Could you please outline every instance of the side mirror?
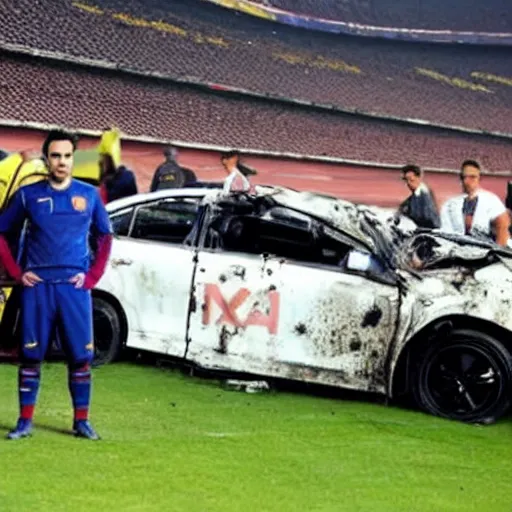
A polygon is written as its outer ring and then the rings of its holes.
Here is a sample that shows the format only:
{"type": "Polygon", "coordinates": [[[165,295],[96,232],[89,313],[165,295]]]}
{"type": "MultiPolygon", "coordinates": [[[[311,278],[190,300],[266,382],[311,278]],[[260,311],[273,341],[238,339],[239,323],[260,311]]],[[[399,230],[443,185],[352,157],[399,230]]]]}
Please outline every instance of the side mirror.
{"type": "Polygon", "coordinates": [[[356,250],[351,250],[348,255],[347,264],[347,270],[362,271],[364,272],[369,270],[372,264],[371,258],[371,254],[361,252],[356,250]]]}

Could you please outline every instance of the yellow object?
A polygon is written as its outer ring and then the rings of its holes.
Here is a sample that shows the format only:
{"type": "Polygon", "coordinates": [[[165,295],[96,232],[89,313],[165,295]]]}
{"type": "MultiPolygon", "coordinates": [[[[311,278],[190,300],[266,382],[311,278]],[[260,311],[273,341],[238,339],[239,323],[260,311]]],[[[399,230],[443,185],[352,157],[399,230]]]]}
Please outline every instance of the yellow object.
{"type": "Polygon", "coordinates": [[[112,130],[105,131],[102,135],[99,145],[97,149],[98,153],[108,155],[112,158],[115,168],[119,167],[121,163],[121,139],[119,130],[115,128],[110,129],[112,130]]]}

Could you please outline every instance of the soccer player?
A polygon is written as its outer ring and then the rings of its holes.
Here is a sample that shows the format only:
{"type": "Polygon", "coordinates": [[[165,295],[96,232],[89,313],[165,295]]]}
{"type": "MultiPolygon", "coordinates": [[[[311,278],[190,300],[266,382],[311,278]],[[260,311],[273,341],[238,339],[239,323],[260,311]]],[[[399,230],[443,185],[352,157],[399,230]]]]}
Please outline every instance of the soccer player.
{"type": "Polygon", "coordinates": [[[91,289],[101,278],[110,254],[112,240],[110,220],[96,189],[91,185],[72,179],[73,158],[76,147],[76,137],[63,131],[50,131],[41,149],[49,172],[47,179],[21,188],[16,192],[5,212],[0,215],[0,258],[9,274],[22,285],[21,302],[22,328],[22,341],[18,379],[20,414],[16,427],[7,435],[10,440],[31,436],[33,416],[38,394],[41,373],[40,366],[53,335],[57,332],[67,357],[69,386],[74,412],[73,432],[80,437],[95,440],[100,438],[89,422],[88,417],[91,389],[91,376],[90,365],[94,354],[91,289]],[[4,234],[23,232],[23,246],[17,262],[14,258],[4,234]],[[91,235],[96,238],[94,258],[90,252],[89,243],[91,235]]]}

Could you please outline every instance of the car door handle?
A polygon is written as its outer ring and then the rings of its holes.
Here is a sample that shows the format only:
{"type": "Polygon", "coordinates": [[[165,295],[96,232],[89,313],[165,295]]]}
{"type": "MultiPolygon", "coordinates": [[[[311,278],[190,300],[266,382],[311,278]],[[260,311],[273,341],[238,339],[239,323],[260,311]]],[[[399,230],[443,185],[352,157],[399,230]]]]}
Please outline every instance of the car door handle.
{"type": "Polygon", "coordinates": [[[111,262],[112,267],[115,267],[123,265],[128,266],[133,264],[133,260],[129,259],[119,258],[115,258],[117,259],[112,259],[111,262]]]}

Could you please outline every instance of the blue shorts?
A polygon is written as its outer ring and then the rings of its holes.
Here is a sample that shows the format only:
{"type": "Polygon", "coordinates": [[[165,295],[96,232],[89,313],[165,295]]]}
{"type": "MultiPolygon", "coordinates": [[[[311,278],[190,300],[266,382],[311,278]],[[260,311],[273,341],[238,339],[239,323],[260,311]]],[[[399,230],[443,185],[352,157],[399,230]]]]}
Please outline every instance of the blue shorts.
{"type": "Polygon", "coordinates": [[[74,288],[74,284],[66,283],[47,283],[43,282],[31,287],[23,287],[21,303],[22,329],[22,353],[24,361],[37,363],[44,360],[50,341],[57,335],[69,362],[75,364],[91,362],[94,354],[92,316],[92,305],[91,292],[87,290],[74,288]]]}

